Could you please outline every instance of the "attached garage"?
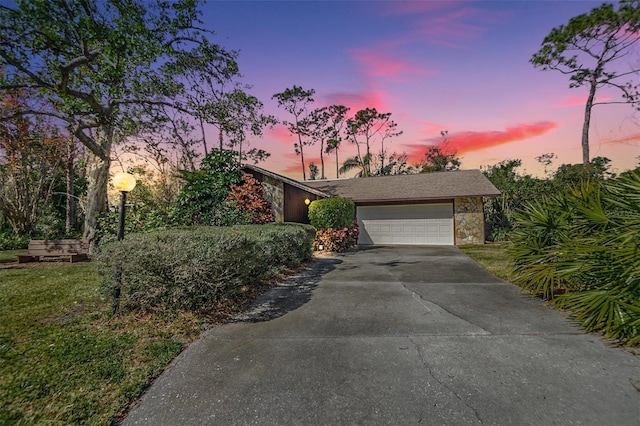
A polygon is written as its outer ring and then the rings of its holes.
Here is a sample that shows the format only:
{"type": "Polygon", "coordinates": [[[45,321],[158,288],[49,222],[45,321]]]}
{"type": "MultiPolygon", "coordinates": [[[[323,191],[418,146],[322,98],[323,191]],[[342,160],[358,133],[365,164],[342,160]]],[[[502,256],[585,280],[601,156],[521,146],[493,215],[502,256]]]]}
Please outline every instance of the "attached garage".
{"type": "Polygon", "coordinates": [[[357,206],[357,218],[360,231],[358,243],[370,245],[398,244],[407,245],[454,245],[454,223],[453,204],[448,203],[440,204],[383,205],[373,206],[357,206]]]}

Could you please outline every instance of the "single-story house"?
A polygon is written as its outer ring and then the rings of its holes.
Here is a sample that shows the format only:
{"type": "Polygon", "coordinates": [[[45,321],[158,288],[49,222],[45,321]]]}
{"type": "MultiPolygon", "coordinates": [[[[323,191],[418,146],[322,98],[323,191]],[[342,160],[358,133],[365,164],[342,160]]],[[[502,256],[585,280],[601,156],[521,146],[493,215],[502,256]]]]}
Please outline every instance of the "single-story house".
{"type": "Polygon", "coordinates": [[[287,221],[308,223],[308,207],[305,201],[335,196],[352,199],[356,205],[356,216],[360,229],[359,244],[450,245],[483,244],[485,240],[483,198],[499,196],[501,192],[478,170],[467,170],[421,174],[309,181],[299,182],[255,166],[246,165],[243,170],[252,175],[264,185],[266,197],[273,203],[277,221],[287,221]]]}

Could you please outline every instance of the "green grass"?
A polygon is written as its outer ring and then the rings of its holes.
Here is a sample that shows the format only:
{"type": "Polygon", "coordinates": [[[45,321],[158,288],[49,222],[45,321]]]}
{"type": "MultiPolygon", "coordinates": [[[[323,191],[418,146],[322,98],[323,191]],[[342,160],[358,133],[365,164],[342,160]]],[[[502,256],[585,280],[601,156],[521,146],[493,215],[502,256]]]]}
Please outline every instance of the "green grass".
{"type": "MultiPolygon", "coordinates": [[[[202,331],[202,320],[181,314],[171,318],[150,315],[140,316],[127,315],[114,319],[109,316],[109,301],[100,293],[98,277],[92,263],[34,265],[27,268],[0,268],[0,387],[0,424],[73,424],[108,425],[117,420],[126,408],[181,350],[202,331]]],[[[0,251],[0,259],[14,254],[0,251]]]]}
{"type": "Polygon", "coordinates": [[[512,281],[514,276],[512,268],[512,264],[510,261],[510,257],[507,252],[506,243],[494,243],[494,244],[467,246],[460,246],[459,248],[486,270],[490,272],[494,275],[506,281],[512,281]]]}
{"type": "Polygon", "coordinates": [[[27,250],[8,250],[4,251],[0,251],[0,263],[7,263],[17,261],[17,260],[18,255],[25,255],[27,254],[27,250]]]}

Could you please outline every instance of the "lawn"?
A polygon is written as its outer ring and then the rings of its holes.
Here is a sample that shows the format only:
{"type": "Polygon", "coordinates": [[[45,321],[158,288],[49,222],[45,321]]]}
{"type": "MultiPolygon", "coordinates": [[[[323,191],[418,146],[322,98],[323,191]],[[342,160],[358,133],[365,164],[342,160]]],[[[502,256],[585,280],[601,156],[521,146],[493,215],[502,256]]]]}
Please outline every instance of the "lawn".
{"type": "Polygon", "coordinates": [[[494,275],[506,281],[512,281],[513,276],[512,265],[510,261],[510,257],[507,252],[506,243],[495,243],[493,244],[466,246],[460,246],[459,248],[486,270],[490,272],[494,275]]]}
{"type": "Polygon", "coordinates": [[[87,262],[74,264],[60,263],[29,264],[28,268],[6,263],[7,258],[15,259],[15,252],[0,252],[0,306],[0,424],[77,424],[110,425],[123,414],[127,407],[188,343],[202,332],[203,321],[188,315],[180,315],[173,317],[126,315],[113,320],[109,313],[109,301],[100,293],[99,278],[92,264],[87,262]]]}
{"type": "Polygon", "coordinates": [[[18,254],[19,255],[25,255],[27,254],[27,250],[8,250],[4,251],[0,251],[0,263],[5,263],[17,261],[18,254]]]}

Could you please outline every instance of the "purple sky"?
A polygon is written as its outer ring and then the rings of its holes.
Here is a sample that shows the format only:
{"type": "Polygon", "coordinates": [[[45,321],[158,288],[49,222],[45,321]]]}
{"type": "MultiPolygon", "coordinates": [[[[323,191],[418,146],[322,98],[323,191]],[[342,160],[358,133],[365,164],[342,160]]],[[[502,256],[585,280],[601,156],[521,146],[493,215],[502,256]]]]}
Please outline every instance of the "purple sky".
{"type": "MultiPolygon", "coordinates": [[[[439,143],[441,130],[448,130],[450,145],[457,148],[464,169],[476,168],[506,159],[520,158],[527,173],[543,174],[534,157],[551,151],[559,155],[554,165],[581,162],[580,138],[587,88],[569,89],[569,78],[557,72],[534,69],[528,61],[552,28],[600,5],[600,1],[448,2],[419,1],[371,2],[367,1],[277,2],[210,1],[204,8],[203,21],[217,33],[215,41],[226,48],[240,51],[239,63],[244,82],[253,85],[251,93],[264,102],[266,111],[282,119],[288,118],[286,112],[278,109],[272,95],[294,85],[316,90],[316,107],[340,103],[352,107],[352,112],[365,107],[375,107],[381,112],[390,112],[404,134],[387,146],[390,151],[407,152],[412,163],[419,161],[428,145],[439,143]]],[[[594,107],[591,131],[591,156],[611,157],[614,170],[621,171],[637,166],[640,153],[640,113],[627,105],[604,105],[594,107]]],[[[268,131],[264,138],[250,141],[249,145],[271,151],[272,157],[261,166],[294,178],[302,177],[300,162],[293,150],[293,140],[282,127],[268,131]]],[[[318,164],[319,148],[309,147],[305,157],[318,164]]],[[[601,91],[600,100],[619,100],[619,95],[612,91],[601,91]]],[[[354,153],[346,141],[339,152],[342,159],[354,153]]],[[[335,177],[335,167],[328,158],[327,177],[335,177]]],[[[640,62],[640,55],[636,50],[628,59],[632,64],[640,62]]]]}

